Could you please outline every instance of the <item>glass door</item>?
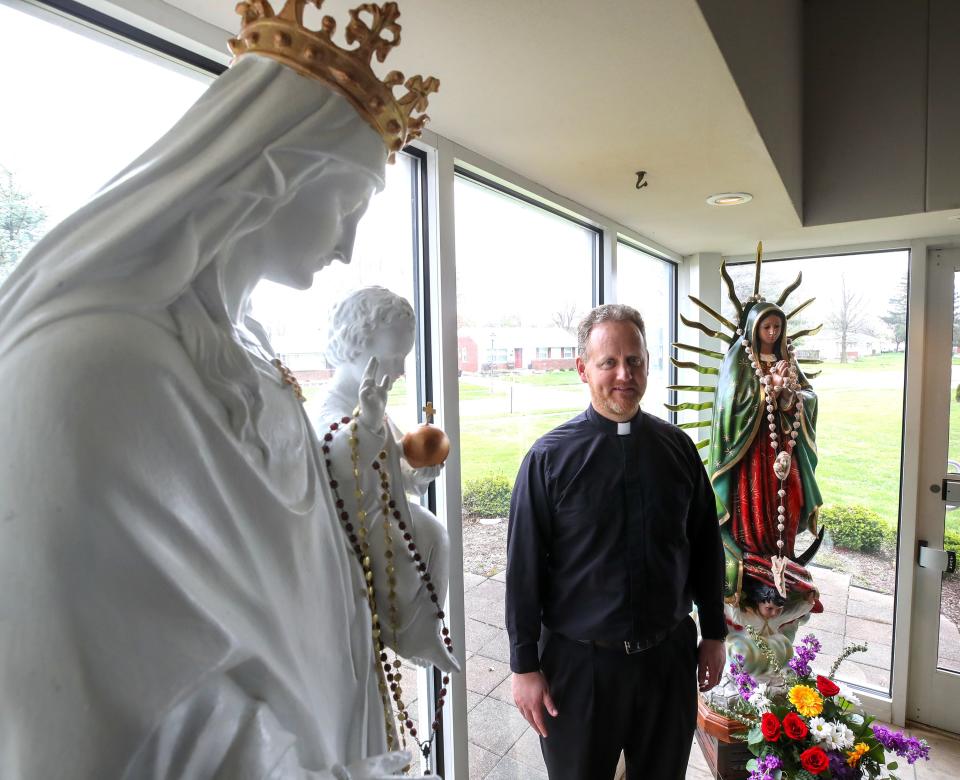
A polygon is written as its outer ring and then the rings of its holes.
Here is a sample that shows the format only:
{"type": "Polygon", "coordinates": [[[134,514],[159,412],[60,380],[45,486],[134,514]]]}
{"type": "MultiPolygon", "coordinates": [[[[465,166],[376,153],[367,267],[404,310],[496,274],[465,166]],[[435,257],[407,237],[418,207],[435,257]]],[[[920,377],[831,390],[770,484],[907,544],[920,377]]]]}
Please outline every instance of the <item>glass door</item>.
{"type": "Polygon", "coordinates": [[[960,548],[960,431],[960,259],[960,248],[931,250],[925,304],[925,351],[921,468],[916,557],[917,565],[913,609],[907,718],[952,732],[960,732],[960,606],[960,574],[944,570],[951,567],[949,552],[957,553],[960,548]]]}

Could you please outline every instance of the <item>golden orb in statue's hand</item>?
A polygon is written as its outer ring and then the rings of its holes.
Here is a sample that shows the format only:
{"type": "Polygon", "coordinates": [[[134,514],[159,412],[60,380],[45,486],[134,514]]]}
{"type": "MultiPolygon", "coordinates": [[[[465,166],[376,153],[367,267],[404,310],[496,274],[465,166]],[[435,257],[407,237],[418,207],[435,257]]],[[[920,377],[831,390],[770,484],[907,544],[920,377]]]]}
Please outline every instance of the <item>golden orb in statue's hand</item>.
{"type": "Polygon", "coordinates": [[[440,465],[445,461],[449,454],[450,448],[450,442],[443,430],[430,424],[423,424],[414,431],[406,433],[402,439],[402,447],[405,458],[412,467],[417,468],[440,465]]]}

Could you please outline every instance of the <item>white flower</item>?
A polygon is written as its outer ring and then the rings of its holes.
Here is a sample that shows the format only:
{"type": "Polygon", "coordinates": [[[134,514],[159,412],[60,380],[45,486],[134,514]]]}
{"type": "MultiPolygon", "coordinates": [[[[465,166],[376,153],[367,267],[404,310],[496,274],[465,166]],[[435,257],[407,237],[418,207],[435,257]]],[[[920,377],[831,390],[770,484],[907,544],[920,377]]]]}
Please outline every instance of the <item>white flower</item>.
{"type": "Polygon", "coordinates": [[[847,685],[843,683],[838,683],[839,691],[834,698],[842,698],[855,706],[859,706],[861,702],[856,693],[847,685]]]}
{"type": "Polygon", "coordinates": [[[810,733],[814,741],[821,742],[831,738],[833,729],[831,725],[826,722],[822,717],[814,717],[809,720],[810,733]]]}
{"type": "Polygon", "coordinates": [[[767,684],[761,682],[749,697],[748,703],[755,708],[758,712],[762,714],[770,711],[771,702],[767,695],[767,684]]]}
{"type": "Polygon", "coordinates": [[[834,722],[833,729],[832,740],[838,749],[844,750],[853,747],[855,740],[855,736],[852,730],[844,724],[839,722],[834,722]]]}

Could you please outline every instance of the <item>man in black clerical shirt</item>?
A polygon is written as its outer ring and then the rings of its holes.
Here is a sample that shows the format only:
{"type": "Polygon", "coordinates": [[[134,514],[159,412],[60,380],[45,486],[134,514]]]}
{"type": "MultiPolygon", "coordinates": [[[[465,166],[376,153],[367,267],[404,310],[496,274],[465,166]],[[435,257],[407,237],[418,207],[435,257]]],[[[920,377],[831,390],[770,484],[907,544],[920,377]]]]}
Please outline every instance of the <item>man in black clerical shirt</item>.
{"type": "Polygon", "coordinates": [[[592,394],[588,410],[538,439],[523,461],[513,490],[508,537],[506,620],[510,643],[513,695],[519,710],[538,732],[550,780],[612,780],[621,750],[625,754],[628,780],[678,780],[684,777],[696,720],[696,690],[707,691],[718,683],[724,665],[723,558],[713,492],[694,443],[682,430],[638,409],[647,383],[648,361],[643,320],[635,308],[606,304],[592,311],[579,325],[577,369],[592,394]],[[696,603],[702,642],[689,612],[696,603]]]}

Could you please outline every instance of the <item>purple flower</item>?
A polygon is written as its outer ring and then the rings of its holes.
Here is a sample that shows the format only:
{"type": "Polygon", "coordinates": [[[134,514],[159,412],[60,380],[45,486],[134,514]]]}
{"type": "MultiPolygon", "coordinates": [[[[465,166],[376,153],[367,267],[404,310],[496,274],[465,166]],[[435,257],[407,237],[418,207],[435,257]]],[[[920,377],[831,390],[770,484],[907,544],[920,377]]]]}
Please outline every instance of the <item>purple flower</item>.
{"type": "Polygon", "coordinates": [[[782,762],[775,754],[768,754],[757,759],[756,768],[752,771],[748,780],[772,780],[772,772],[782,767],[782,762]]]}
{"type": "Polygon", "coordinates": [[[793,656],[788,663],[789,668],[799,677],[808,677],[811,673],[811,664],[821,650],[821,644],[814,635],[807,635],[801,641],[800,645],[795,646],[793,656]]]}
{"type": "Polygon", "coordinates": [[[744,670],[745,657],[739,654],[734,656],[729,665],[729,673],[731,678],[737,686],[738,693],[744,701],[748,701],[751,695],[757,686],[756,680],[744,670]]]}
{"type": "Polygon", "coordinates": [[[829,761],[829,769],[834,780],[859,780],[861,773],[859,769],[849,766],[846,761],[846,757],[841,753],[831,751],[827,753],[829,761]]]}
{"type": "Polygon", "coordinates": [[[895,732],[881,725],[874,723],[872,727],[875,736],[879,743],[887,750],[893,752],[898,756],[907,759],[908,764],[912,764],[920,759],[929,760],[929,745],[925,740],[907,737],[901,732],[895,732]]]}

